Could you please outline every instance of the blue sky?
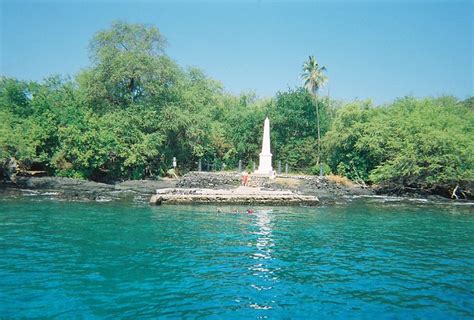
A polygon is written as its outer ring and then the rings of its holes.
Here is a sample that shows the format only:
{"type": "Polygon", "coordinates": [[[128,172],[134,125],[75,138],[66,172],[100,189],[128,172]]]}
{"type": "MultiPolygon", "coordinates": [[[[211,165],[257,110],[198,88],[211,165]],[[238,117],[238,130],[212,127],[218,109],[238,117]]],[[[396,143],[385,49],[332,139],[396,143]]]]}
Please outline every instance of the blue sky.
{"type": "Polygon", "coordinates": [[[322,65],[326,65],[329,82],[324,91],[329,90],[332,97],[345,100],[371,98],[380,104],[404,95],[433,96],[448,94],[463,98],[473,94],[473,68],[474,5],[472,1],[328,1],[308,2],[286,1],[197,1],[165,2],[144,1],[17,1],[1,0],[0,74],[24,79],[40,80],[52,74],[74,75],[81,69],[89,66],[88,44],[94,33],[109,26],[112,21],[120,19],[128,22],[153,24],[158,27],[168,40],[167,54],[182,66],[192,65],[201,68],[211,77],[222,82],[227,90],[234,93],[251,90],[261,97],[273,96],[277,91],[300,85],[301,65],[309,54],[314,54],[322,65]]]}

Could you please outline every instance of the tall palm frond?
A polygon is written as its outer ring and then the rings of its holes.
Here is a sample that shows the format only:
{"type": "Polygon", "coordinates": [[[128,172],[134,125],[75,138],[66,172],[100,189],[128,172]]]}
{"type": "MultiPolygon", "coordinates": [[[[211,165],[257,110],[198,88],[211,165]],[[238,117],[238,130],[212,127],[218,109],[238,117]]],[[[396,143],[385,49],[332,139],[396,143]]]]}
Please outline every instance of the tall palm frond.
{"type": "Polygon", "coordinates": [[[319,89],[327,82],[327,76],[323,73],[327,70],[324,66],[320,66],[314,56],[309,56],[308,60],[304,62],[303,67],[303,71],[301,77],[304,82],[305,87],[311,94],[316,95],[319,89]]]}

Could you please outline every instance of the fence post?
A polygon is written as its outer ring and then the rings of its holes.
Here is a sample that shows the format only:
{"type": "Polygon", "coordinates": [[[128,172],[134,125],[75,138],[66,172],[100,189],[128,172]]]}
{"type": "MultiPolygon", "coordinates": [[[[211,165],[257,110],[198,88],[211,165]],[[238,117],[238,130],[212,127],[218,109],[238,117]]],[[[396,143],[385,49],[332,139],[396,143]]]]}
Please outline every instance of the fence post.
{"type": "Polygon", "coordinates": [[[253,164],[253,172],[257,171],[256,170],[256,163],[253,161],[252,160],[253,164]]]}
{"type": "Polygon", "coordinates": [[[288,174],[289,169],[288,164],[287,162],[285,165],[285,174],[288,174]]]}
{"type": "Polygon", "coordinates": [[[202,165],[201,158],[199,158],[198,161],[198,172],[201,172],[202,170],[202,165]]]}
{"type": "Polygon", "coordinates": [[[281,174],[281,162],[279,159],[278,164],[278,174],[281,174]]]}
{"type": "Polygon", "coordinates": [[[242,172],[242,160],[239,160],[238,165],[238,171],[239,173],[242,172]]]}

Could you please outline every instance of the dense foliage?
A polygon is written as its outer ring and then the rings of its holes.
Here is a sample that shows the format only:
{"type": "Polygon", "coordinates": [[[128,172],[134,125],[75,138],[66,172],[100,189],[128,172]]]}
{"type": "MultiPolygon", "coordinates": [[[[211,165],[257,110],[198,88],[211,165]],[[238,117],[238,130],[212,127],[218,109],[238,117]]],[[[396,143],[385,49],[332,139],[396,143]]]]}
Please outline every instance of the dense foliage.
{"type": "Polygon", "coordinates": [[[385,106],[374,108],[367,102],[360,102],[349,104],[338,110],[331,129],[326,135],[324,144],[327,160],[333,171],[357,180],[425,188],[429,188],[441,184],[453,185],[459,182],[474,180],[474,145],[473,141],[474,111],[469,101],[459,102],[453,97],[432,98],[418,100],[411,97],[407,97],[385,106]]]}
{"type": "Polygon", "coordinates": [[[156,27],[117,22],[108,30],[98,32],[91,42],[91,66],[72,79],[55,76],[38,83],[0,77],[0,163],[5,174],[13,158],[23,170],[42,170],[54,175],[106,181],[164,175],[172,164],[172,158],[176,156],[180,171],[196,170],[200,158],[204,169],[236,168],[240,159],[246,167],[258,159],[263,121],[267,115],[271,119],[272,151],[275,162],[287,163],[294,172],[318,173],[317,109],[320,117],[321,144],[326,171],[367,182],[390,183],[428,187],[441,183],[450,184],[474,180],[474,114],[472,98],[462,102],[450,97],[419,99],[407,97],[388,105],[375,107],[369,102],[340,103],[299,88],[277,93],[273,99],[257,99],[253,93],[244,93],[238,96],[226,93],[220,83],[207,77],[201,70],[194,68],[181,69],[165,52],[166,41],[156,27]]]}

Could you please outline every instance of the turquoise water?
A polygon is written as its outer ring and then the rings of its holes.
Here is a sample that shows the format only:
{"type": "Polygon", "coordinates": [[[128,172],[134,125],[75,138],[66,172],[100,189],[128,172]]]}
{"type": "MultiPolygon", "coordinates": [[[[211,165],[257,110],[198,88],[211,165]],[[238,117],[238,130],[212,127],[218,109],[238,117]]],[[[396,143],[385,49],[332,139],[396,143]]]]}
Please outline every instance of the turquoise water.
{"type": "Polygon", "coordinates": [[[436,205],[409,203],[385,203],[380,200],[355,200],[350,203],[316,208],[255,208],[255,215],[231,214],[233,207],[222,207],[227,213],[218,213],[216,207],[169,206],[151,207],[145,204],[57,202],[32,198],[20,200],[4,199],[0,203],[0,318],[153,318],[157,317],[184,318],[389,318],[472,319],[474,315],[474,214],[472,206],[436,205]]]}

